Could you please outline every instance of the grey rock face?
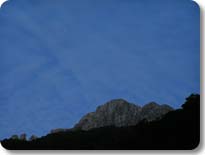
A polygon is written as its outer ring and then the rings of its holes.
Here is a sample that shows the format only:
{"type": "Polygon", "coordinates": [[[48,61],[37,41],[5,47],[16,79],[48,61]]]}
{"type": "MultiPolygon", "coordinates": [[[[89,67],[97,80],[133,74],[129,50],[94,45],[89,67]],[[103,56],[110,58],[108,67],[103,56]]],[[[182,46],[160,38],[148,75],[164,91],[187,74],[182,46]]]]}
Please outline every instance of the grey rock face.
{"type": "Polygon", "coordinates": [[[135,125],[140,122],[140,121],[145,119],[148,121],[152,121],[157,119],[161,117],[168,112],[174,109],[166,105],[159,105],[153,102],[150,103],[142,107],[139,106],[128,102],[122,99],[116,99],[110,101],[103,105],[97,107],[96,111],[87,114],[83,117],[81,119],[74,127],[75,129],[88,130],[95,128],[97,128],[107,126],[117,126],[115,127],[130,126],[135,125]]]}
{"type": "Polygon", "coordinates": [[[145,119],[148,121],[153,121],[157,119],[159,119],[164,115],[170,111],[174,109],[173,108],[167,105],[160,105],[154,102],[151,102],[142,107],[141,113],[141,117],[142,115],[144,120],[145,119]]]}

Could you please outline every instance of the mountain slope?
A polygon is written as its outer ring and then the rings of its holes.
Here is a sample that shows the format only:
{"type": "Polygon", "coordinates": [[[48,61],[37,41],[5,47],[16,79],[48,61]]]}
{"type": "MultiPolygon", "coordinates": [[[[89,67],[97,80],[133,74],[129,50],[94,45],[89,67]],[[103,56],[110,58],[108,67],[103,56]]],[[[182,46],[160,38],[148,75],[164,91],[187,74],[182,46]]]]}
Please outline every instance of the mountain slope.
{"type": "Polygon", "coordinates": [[[66,149],[75,150],[73,149],[90,150],[94,149],[97,150],[101,150],[105,149],[110,150],[126,150],[130,149],[133,150],[137,150],[141,149],[145,150],[171,150],[175,149],[180,150],[187,150],[194,149],[198,146],[200,139],[200,96],[196,94],[193,94],[187,98],[181,109],[174,110],[164,115],[160,120],[152,121],[148,122],[144,121],[139,122],[137,125],[126,127],[113,127],[113,126],[91,129],[87,131],[81,130],[75,130],[65,131],[49,134],[45,136],[31,141],[27,141],[18,139],[6,139],[1,142],[2,146],[8,149],[50,149],[66,149]]]}

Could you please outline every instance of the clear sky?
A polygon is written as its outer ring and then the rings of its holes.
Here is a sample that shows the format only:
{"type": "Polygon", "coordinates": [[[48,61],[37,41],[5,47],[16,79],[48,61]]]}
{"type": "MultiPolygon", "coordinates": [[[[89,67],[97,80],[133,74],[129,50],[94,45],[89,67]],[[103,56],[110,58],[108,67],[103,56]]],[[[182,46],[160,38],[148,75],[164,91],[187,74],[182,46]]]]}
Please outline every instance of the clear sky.
{"type": "Polygon", "coordinates": [[[178,109],[188,95],[200,92],[200,66],[199,7],[193,2],[189,0],[105,0],[98,1],[92,0],[11,0],[6,2],[0,10],[0,133],[0,139],[24,132],[30,134],[42,135],[54,128],[66,128],[71,127],[87,112],[94,111],[96,107],[112,99],[120,98],[141,105],[154,101],[160,104],[168,104],[178,109]]]}

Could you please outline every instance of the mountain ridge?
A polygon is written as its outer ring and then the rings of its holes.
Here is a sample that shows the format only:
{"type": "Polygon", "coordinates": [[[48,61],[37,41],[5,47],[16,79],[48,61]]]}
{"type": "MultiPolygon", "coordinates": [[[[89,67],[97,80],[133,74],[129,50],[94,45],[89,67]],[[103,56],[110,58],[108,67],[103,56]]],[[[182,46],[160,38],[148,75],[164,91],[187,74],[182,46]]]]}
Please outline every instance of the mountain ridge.
{"type": "Polygon", "coordinates": [[[9,139],[4,139],[1,143],[4,148],[12,150],[36,150],[34,149],[43,150],[105,150],[103,149],[110,150],[192,150],[199,146],[200,140],[200,95],[196,94],[191,94],[182,105],[180,109],[176,109],[165,114],[161,119],[153,121],[148,122],[143,120],[139,123],[133,126],[121,127],[115,127],[111,126],[92,129],[87,131],[79,130],[65,130],[60,129],[56,132],[50,133],[42,137],[38,138],[34,136],[28,141],[26,139],[24,134],[19,138],[15,136],[9,139]]]}
{"type": "Polygon", "coordinates": [[[105,103],[106,104],[101,105],[96,108],[96,111],[88,113],[81,118],[79,122],[74,125],[74,129],[89,130],[95,128],[110,126],[111,126],[119,127],[137,125],[136,124],[143,120],[152,121],[161,118],[162,116],[170,111],[174,110],[171,106],[165,105],[167,104],[160,105],[154,102],[151,102],[142,106],[140,106],[136,104],[130,103],[127,101],[123,99],[114,99],[110,101],[105,103]]]}

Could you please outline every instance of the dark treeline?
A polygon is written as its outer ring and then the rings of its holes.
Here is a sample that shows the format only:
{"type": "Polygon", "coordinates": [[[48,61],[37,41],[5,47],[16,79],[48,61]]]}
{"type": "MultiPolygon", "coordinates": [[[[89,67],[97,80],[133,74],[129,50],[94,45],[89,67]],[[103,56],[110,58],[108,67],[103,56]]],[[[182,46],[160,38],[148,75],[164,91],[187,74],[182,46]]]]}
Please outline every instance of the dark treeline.
{"type": "Polygon", "coordinates": [[[200,139],[200,96],[196,94],[191,94],[186,100],[181,109],[174,110],[168,113],[161,119],[157,121],[149,122],[145,120],[141,122],[135,126],[123,127],[119,128],[115,127],[106,127],[94,129],[87,131],[81,131],[81,130],[61,132],[57,133],[49,134],[43,137],[30,141],[14,139],[6,139],[1,142],[3,146],[8,149],[41,149],[39,150],[46,149],[78,149],[89,150],[93,149],[100,150],[104,149],[111,150],[115,150],[117,149],[124,150],[132,149],[130,150],[145,149],[155,149],[192,149],[196,148],[199,143],[200,139]]]}

